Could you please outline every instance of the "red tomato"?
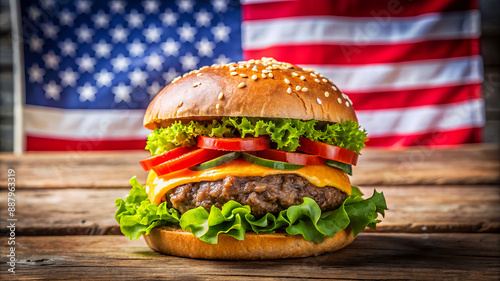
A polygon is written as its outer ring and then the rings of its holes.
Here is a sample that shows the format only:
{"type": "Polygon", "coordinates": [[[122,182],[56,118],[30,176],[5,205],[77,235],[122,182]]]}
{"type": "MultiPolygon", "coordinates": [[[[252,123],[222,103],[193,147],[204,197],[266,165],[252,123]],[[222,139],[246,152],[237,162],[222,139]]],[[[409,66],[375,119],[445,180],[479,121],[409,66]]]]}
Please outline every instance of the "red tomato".
{"type": "Polygon", "coordinates": [[[306,138],[300,138],[299,141],[300,146],[296,149],[301,151],[319,156],[328,159],[337,161],[348,164],[355,165],[357,164],[358,155],[356,152],[335,146],[315,141],[310,140],[306,138]]]}
{"type": "Polygon", "coordinates": [[[144,160],[140,161],[140,163],[144,170],[147,171],[151,170],[151,168],[167,161],[178,157],[182,155],[197,149],[197,147],[180,147],[173,149],[161,154],[152,157],[144,160]]]}
{"type": "Polygon", "coordinates": [[[202,148],[211,149],[230,151],[255,151],[269,149],[270,147],[270,143],[269,136],[252,137],[242,138],[219,138],[211,137],[199,136],[197,145],[202,148]]]}
{"type": "Polygon", "coordinates": [[[256,156],[270,160],[285,162],[300,165],[324,165],[326,160],[314,155],[300,153],[288,152],[270,149],[266,150],[255,152],[256,156]]]}
{"type": "Polygon", "coordinates": [[[165,162],[159,165],[152,167],[155,173],[159,176],[164,175],[169,173],[187,168],[212,159],[225,154],[224,152],[216,150],[204,149],[197,149],[182,155],[179,157],[165,162]]]}

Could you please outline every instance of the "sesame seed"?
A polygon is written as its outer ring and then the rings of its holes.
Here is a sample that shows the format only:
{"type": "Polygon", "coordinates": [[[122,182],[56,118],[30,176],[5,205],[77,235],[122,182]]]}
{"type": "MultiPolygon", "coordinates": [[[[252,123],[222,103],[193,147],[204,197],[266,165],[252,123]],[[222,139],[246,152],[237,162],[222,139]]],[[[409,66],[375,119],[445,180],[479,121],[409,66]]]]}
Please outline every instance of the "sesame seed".
{"type": "Polygon", "coordinates": [[[220,92],[218,96],[218,99],[221,100],[222,100],[224,96],[223,92],[220,92]]]}
{"type": "Polygon", "coordinates": [[[234,71],[237,69],[235,67],[231,66],[229,69],[229,71],[234,71]]]}
{"type": "Polygon", "coordinates": [[[236,72],[231,72],[230,75],[235,76],[239,74],[236,72]]]}
{"type": "Polygon", "coordinates": [[[274,77],[272,73],[270,73],[267,75],[271,78],[273,78],[274,77]]]}
{"type": "Polygon", "coordinates": [[[238,65],[239,68],[244,68],[244,65],[240,65],[242,64],[238,65]]]}
{"type": "Polygon", "coordinates": [[[347,107],[351,106],[350,105],[348,101],[345,102],[346,106],[347,107]]]}
{"type": "Polygon", "coordinates": [[[255,80],[259,77],[257,75],[252,75],[251,79],[255,80]]]}
{"type": "Polygon", "coordinates": [[[321,80],[324,82],[328,82],[328,80],[324,78],[321,80]]]}
{"type": "Polygon", "coordinates": [[[284,79],[285,83],[290,85],[291,84],[289,80],[286,78],[284,79]]]}
{"type": "Polygon", "coordinates": [[[261,73],[267,73],[265,74],[272,72],[269,70],[265,69],[261,71],[263,72],[261,73]]]}
{"type": "Polygon", "coordinates": [[[220,104],[216,104],[216,109],[219,109],[220,108],[220,104]]]}
{"type": "Polygon", "coordinates": [[[301,90],[301,86],[296,86],[296,90],[299,91],[301,90]]]}
{"type": "Polygon", "coordinates": [[[313,73],[310,73],[311,76],[317,78],[317,75],[313,73]]]}
{"type": "Polygon", "coordinates": [[[340,98],[337,99],[337,100],[340,105],[342,103],[342,99],[340,98]]]}
{"type": "Polygon", "coordinates": [[[292,72],[292,74],[294,77],[298,77],[299,76],[296,72],[292,72]]]}
{"type": "Polygon", "coordinates": [[[328,92],[326,92],[324,93],[325,97],[329,97],[330,93],[328,92]]]}
{"type": "Polygon", "coordinates": [[[249,77],[247,75],[242,73],[242,74],[239,75],[244,78],[245,78],[249,77]]]}
{"type": "Polygon", "coordinates": [[[342,93],[341,94],[344,99],[348,99],[348,96],[346,94],[342,93]]]}
{"type": "Polygon", "coordinates": [[[183,77],[185,77],[190,73],[187,73],[183,74],[182,78],[183,77]]]}
{"type": "Polygon", "coordinates": [[[253,59],[251,59],[247,62],[250,63],[254,63],[256,61],[253,59]]]}
{"type": "Polygon", "coordinates": [[[182,77],[180,76],[177,77],[172,80],[172,84],[173,83],[177,81],[182,77]]]}
{"type": "Polygon", "coordinates": [[[317,100],[318,104],[320,104],[321,106],[322,102],[318,97],[317,100]]]}
{"type": "Polygon", "coordinates": [[[304,81],[306,80],[305,76],[300,76],[300,79],[304,81]]]}
{"type": "Polygon", "coordinates": [[[242,88],[246,86],[247,85],[243,82],[241,82],[238,86],[238,88],[242,88]]]}
{"type": "Polygon", "coordinates": [[[258,72],[258,70],[255,66],[253,69],[252,67],[252,71],[257,72],[258,72]]]}
{"type": "Polygon", "coordinates": [[[182,100],[178,105],[178,107],[181,107],[183,104],[182,100]]]}
{"type": "Polygon", "coordinates": [[[320,83],[320,80],[319,79],[315,79],[315,82],[320,83]]]}
{"type": "Polygon", "coordinates": [[[332,89],[336,91],[338,91],[337,87],[334,85],[332,85],[332,89]]]}
{"type": "Polygon", "coordinates": [[[193,84],[193,87],[197,87],[202,84],[201,83],[201,82],[197,82],[193,84]]]}
{"type": "Polygon", "coordinates": [[[290,87],[287,89],[287,93],[290,94],[292,93],[292,89],[290,87]]]}
{"type": "Polygon", "coordinates": [[[307,92],[308,90],[308,88],[304,87],[303,89],[302,87],[302,92],[307,92]]]}
{"type": "Polygon", "coordinates": [[[198,77],[203,75],[203,73],[198,73],[197,75],[198,77]]]}
{"type": "Polygon", "coordinates": [[[264,74],[261,74],[261,77],[265,79],[266,78],[267,78],[266,74],[262,73],[264,74]]]}

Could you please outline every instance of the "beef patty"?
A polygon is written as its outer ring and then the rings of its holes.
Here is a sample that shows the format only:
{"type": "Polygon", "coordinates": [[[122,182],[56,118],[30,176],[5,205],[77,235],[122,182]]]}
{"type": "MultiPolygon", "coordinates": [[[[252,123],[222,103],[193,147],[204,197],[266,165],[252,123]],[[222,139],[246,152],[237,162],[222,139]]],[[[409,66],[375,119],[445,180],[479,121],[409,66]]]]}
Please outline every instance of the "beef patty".
{"type": "Polygon", "coordinates": [[[249,177],[241,177],[229,176],[217,181],[204,181],[196,183],[191,183],[179,186],[167,193],[166,198],[170,207],[173,207],[183,213],[191,209],[201,206],[208,210],[213,206],[221,208],[228,201],[233,200],[242,204],[251,206],[252,214],[257,216],[261,216],[267,213],[271,213],[276,214],[285,209],[291,206],[301,204],[304,197],[309,197],[317,202],[319,206],[322,210],[331,210],[341,205],[347,196],[344,192],[332,187],[318,187],[310,183],[305,179],[299,176],[290,174],[282,174],[262,177],[255,176],[249,177]]]}

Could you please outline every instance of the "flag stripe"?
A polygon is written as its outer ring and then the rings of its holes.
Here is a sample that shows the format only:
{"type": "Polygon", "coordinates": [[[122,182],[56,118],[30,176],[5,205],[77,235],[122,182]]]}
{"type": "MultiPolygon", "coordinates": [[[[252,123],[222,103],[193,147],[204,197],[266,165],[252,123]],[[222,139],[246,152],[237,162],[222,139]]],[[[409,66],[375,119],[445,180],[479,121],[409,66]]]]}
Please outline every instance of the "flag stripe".
{"type": "Polygon", "coordinates": [[[247,21],[306,16],[325,16],[330,15],[334,16],[355,17],[371,17],[375,20],[384,22],[394,17],[407,17],[436,12],[436,11],[447,12],[463,11],[473,9],[478,9],[477,1],[459,0],[448,0],[416,1],[412,2],[406,1],[388,1],[384,4],[379,1],[345,1],[315,0],[312,3],[310,0],[280,1],[251,1],[246,0],[243,11],[243,20],[247,21]]]}
{"type": "Polygon", "coordinates": [[[39,137],[28,135],[27,138],[27,144],[26,151],[70,151],[87,152],[101,150],[143,150],[147,142],[145,138],[138,140],[117,139],[115,140],[90,140],[68,139],[59,139],[55,138],[39,137]]]}
{"type": "Polygon", "coordinates": [[[142,122],[145,110],[68,110],[39,106],[26,105],[25,110],[25,117],[26,123],[25,130],[27,134],[42,137],[51,137],[65,139],[95,140],[134,139],[143,139],[150,132],[144,128],[142,122]]]}
{"type": "Polygon", "coordinates": [[[246,50],[260,49],[278,45],[325,44],[376,44],[393,43],[416,42],[424,40],[443,39],[455,39],[476,38],[480,35],[479,16],[479,11],[474,10],[464,12],[436,13],[413,17],[395,18],[383,26],[373,22],[372,18],[329,17],[325,16],[288,18],[242,22],[242,47],[246,50]]]}
{"type": "Polygon", "coordinates": [[[481,110],[485,102],[481,99],[476,99],[452,104],[435,106],[427,106],[399,109],[373,110],[357,110],[358,121],[364,126],[371,128],[368,132],[368,138],[416,134],[422,134],[440,130],[445,131],[474,127],[480,127],[484,125],[484,117],[481,110]]]}
{"type": "Polygon", "coordinates": [[[387,90],[401,90],[437,87],[468,83],[482,83],[482,64],[481,57],[477,56],[469,57],[435,60],[381,64],[375,64],[359,66],[333,65],[302,65],[316,70],[336,83],[340,89],[348,94],[351,92],[369,92],[387,90]]]}
{"type": "Polygon", "coordinates": [[[438,59],[471,56],[476,56],[480,54],[480,50],[479,41],[475,39],[454,39],[450,40],[434,40],[412,43],[407,43],[383,45],[330,44],[277,45],[263,49],[246,50],[246,58],[259,58],[264,56],[268,56],[285,61],[289,58],[291,63],[298,64],[333,64],[337,65],[348,64],[371,64],[423,60],[438,59]]]}
{"type": "Polygon", "coordinates": [[[356,111],[361,110],[391,109],[423,106],[428,105],[441,105],[460,102],[468,100],[481,98],[481,84],[466,84],[464,85],[457,85],[445,87],[440,87],[425,89],[419,89],[395,91],[387,91],[363,93],[349,93],[349,96],[353,103],[353,106],[356,111]]]}
{"type": "Polygon", "coordinates": [[[477,127],[445,131],[436,131],[422,134],[404,135],[381,137],[370,137],[367,145],[371,147],[384,147],[401,148],[407,146],[432,146],[455,145],[469,143],[476,143],[482,141],[482,129],[477,127]]]}

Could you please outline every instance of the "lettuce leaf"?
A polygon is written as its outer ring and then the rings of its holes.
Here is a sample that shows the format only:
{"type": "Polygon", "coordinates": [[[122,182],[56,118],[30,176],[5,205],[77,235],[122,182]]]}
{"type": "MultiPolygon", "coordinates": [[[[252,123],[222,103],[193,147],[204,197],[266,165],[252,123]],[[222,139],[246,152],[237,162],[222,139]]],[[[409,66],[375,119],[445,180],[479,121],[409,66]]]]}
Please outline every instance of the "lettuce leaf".
{"type": "Polygon", "coordinates": [[[291,151],[295,151],[299,145],[299,138],[304,137],[317,141],[341,147],[354,151],[358,153],[364,148],[367,134],[365,130],[361,130],[360,126],[354,121],[346,121],[342,123],[332,124],[315,120],[304,121],[296,119],[264,119],[241,117],[224,117],[220,120],[214,120],[210,122],[202,122],[192,121],[186,124],[182,124],[179,120],[168,127],[156,129],[149,134],[147,142],[146,149],[150,151],[152,155],[157,155],[180,146],[191,146],[195,145],[195,138],[201,135],[215,137],[233,137],[237,135],[243,137],[250,136],[257,137],[263,135],[269,135],[271,140],[279,150],[291,151]]]}
{"type": "Polygon", "coordinates": [[[123,234],[131,239],[136,239],[145,234],[149,234],[152,228],[167,225],[180,226],[183,230],[192,232],[197,238],[205,242],[213,244],[217,244],[219,234],[226,234],[243,241],[246,232],[263,233],[273,233],[277,231],[284,231],[292,235],[302,235],[306,240],[320,243],[324,241],[325,237],[331,237],[350,226],[355,236],[364,231],[367,226],[374,229],[379,221],[378,214],[384,215],[387,208],[383,193],[378,193],[375,189],[372,197],[365,199],[358,195],[354,194],[348,197],[340,207],[334,211],[322,212],[317,203],[309,197],[303,198],[304,202],[300,205],[292,206],[282,211],[276,216],[270,213],[258,219],[252,214],[250,206],[244,206],[234,201],[229,201],[220,209],[213,206],[209,212],[202,207],[192,209],[181,215],[178,211],[172,208],[167,208],[166,201],[158,205],[149,202],[145,188],[139,184],[135,176],[130,182],[133,187],[126,199],[119,199],[115,201],[118,208],[115,217],[123,234]]]}

